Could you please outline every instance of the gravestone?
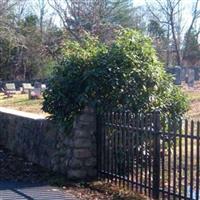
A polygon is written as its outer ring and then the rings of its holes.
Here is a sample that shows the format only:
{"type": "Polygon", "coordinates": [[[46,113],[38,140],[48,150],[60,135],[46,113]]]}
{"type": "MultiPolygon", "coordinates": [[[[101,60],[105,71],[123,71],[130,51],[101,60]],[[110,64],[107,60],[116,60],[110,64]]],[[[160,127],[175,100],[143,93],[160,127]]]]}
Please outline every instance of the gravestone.
{"type": "Polygon", "coordinates": [[[30,90],[29,91],[28,95],[29,93],[29,99],[37,99],[41,98],[42,90],[41,92],[42,89],[41,88],[42,84],[39,82],[35,82],[34,84],[34,88],[30,90]]]}
{"type": "Polygon", "coordinates": [[[181,78],[181,82],[185,82],[186,74],[186,69],[183,67],[181,67],[181,76],[180,74],[181,78]]]}
{"type": "Polygon", "coordinates": [[[181,72],[182,68],[179,66],[174,66],[176,67],[168,67],[166,70],[167,72],[173,75],[174,79],[174,84],[179,85],[181,85],[181,72]]]}
{"type": "Polygon", "coordinates": [[[195,75],[194,73],[195,78],[195,81],[199,81],[200,79],[200,68],[199,67],[195,67],[193,68],[194,70],[195,75]]]}
{"type": "MultiPolygon", "coordinates": [[[[34,89],[33,88],[31,84],[32,83],[22,83],[22,92],[23,94],[27,94],[29,91],[30,90],[34,89]]],[[[20,89],[21,91],[21,88],[20,89]]]]}
{"type": "Polygon", "coordinates": [[[43,84],[37,81],[34,83],[34,88],[41,88],[42,85],[43,84]]]}
{"type": "Polygon", "coordinates": [[[47,87],[46,88],[46,84],[41,84],[41,92],[44,92],[45,91],[47,87]]]}
{"type": "Polygon", "coordinates": [[[0,81],[0,92],[3,92],[3,88],[4,86],[3,81],[0,81]]]}
{"type": "Polygon", "coordinates": [[[176,66],[175,65],[174,70],[175,84],[177,85],[181,85],[181,67],[180,66],[176,66]]]}
{"type": "Polygon", "coordinates": [[[191,69],[191,67],[188,71],[188,85],[189,87],[193,87],[194,86],[195,78],[195,73],[194,69],[191,69]]]}
{"type": "Polygon", "coordinates": [[[185,83],[187,83],[188,85],[189,75],[189,68],[186,67],[185,70],[185,83]]]}

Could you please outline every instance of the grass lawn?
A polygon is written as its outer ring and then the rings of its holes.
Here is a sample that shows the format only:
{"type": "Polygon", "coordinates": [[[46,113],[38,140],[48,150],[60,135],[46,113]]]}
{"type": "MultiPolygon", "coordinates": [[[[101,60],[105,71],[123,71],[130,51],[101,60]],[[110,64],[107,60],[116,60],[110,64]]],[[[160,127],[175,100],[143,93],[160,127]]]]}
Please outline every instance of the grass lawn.
{"type": "Polygon", "coordinates": [[[18,110],[21,111],[35,113],[44,115],[48,115],[48,114],[42,111],[42,105],[43,99],[33,100],[29,100],[28,98],[28,94],[16,94],[12,96],[14,97],[8,98],[4,95],[5,94],[0,93],[0,107],[5,107],[18,110]]]}

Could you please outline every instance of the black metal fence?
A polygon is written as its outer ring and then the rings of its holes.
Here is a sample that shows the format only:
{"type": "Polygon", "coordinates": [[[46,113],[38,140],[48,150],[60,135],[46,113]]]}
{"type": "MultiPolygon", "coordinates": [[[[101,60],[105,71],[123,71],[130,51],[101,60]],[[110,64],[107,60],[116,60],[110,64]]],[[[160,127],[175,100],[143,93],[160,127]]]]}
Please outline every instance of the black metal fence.
{"type": "Polygon", "coordinates": [[[102,179],[136,191],[144,194],[155,199],[200,199],[199,189],[200,145],[200,123],[186,120],[176,120],[164,119],[160,120],[160,115],[157,113],[152,114],[152,113],[143,115],[141,114],[136,115],[130,112],[123,113],[113,112],[107,112],[98,116],[97,124],[98,136],[98,176],[102,179]]]}

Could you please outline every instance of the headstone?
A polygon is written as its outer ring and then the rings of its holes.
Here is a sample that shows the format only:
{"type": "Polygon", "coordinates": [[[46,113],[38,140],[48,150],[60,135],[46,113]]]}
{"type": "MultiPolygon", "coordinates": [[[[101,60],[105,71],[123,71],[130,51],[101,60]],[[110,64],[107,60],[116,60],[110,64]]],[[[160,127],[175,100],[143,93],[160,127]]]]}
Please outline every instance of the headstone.
{"type": "Polygon", "coordinates": [[[34,88],[34,90],[33,91],[35,96],[39,98],[41,97],[41,88],[34,88]]]}
{"type": "Polygon", "coordinates": [[[22,83],[22,89],[23,87],[22,93],[27,94],[29,90],[33,89],[32,85],[30,84],[32,83],[22,83]]]}
{"type": "Polygon", "coordinates": [[[43,93],[46,89],[46,84],[41,84],[41,90],[43,93]]]}
{"type": "Polygon", "coordinates": [[[0,92],[3,92],[3,85],[4,87],[3,81],[0,81],[0,92]]]}
{"type": "Polygon", "coordinates": [[[181,85],[181,67],[180,66],[176,66],[175,65],[174,70],[175,84],[177,85],[181,85]]]}
{"type": "Polygon", "coordinates": [[[16,92],[16,87],[14,83],[6,83],[5,86],[5,88],[7,91],[16,92]]]}
{"type": "Polygon", "coordinates": [[[186,73],[186,69],[183,67],[181,67],[181,82],[185,82],[186,73]]]}
{"type": "Polygon", "coordinates": [[[200,79],[200,68],[199,67],[195,67],[193,68],[194,70],[195,76],[194,74],[195,78],[195,81],[199,81],[200,79]]]}
{"type": "Polygon", "coordinates": [[[37,99],[41,98],[41,88],[33,88],[35,89],[30,89],[28,95],[30,100],[31,99],[37,99]]]}
{"type": "Polygon", "coordinates": [[[182,79],[181,75],[182,71],[182,67],[178,66],[174,66],[176,67],[168,67],[166,70],[167,72],[173,75],[174,79],[174,84],[179,85],[181,85],[182,79]]]}
{"type": "Polygon", "coordinates": [[[195,73],[194,69],[191,69],[191,67],[188,71],[188,85],[189,87],[193,87],[194,86],[195,78],[195,73]]]}
{"type": "Polygon", "coordinates": [[[40,82],[36,81],[34,84],[34,88],[41,88],[41,84],[42,85],[40,82]]]}

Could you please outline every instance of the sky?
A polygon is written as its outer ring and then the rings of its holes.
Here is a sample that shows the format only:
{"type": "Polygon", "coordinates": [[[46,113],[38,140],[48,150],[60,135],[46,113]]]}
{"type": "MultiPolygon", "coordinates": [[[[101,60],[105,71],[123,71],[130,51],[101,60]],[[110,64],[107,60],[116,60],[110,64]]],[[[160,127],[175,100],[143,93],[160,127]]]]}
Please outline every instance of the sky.
{"type": "MultiPolygon", "coordinates": [[[[183,23],[186,30],[187,28],[191,22],[192,18],[192,14],[191,16],[193,2],[197,1],[195,0],[182,0],[183,4],[182,3],[184,10],[183,19],[183,23]]],[[[144,6],[145,4],[145,0],[133,0],[134,7],[135,6],[144,6]]],[[[155,0],[146,0],[147,3],[151,3],[155,0]]],[[[200,10],[200,5],[199,8],[200,10]]]]}
{"type": "MultiPolygon", "coordinates": [[[[194,0],[182,0],[183,4],[183,5],[186,9],[187,14],[189,14],[189,12],[192,6],[192,2],[196,1],[194,0]]],[[[133,0],[134,5],[137,6],[141,6],[145,5],[145,0],[133,0]]],[[[147,4],[149,2],[150,3],[154,1],[155,0],[146,0],[147,4]]]]}
{"type": "Polygon", "coordinates": [[[133,0],[134,4],[138,6],[144,5],[145,4],[145,0],[133,0]]]}
{"type": "MultiPolygon", "coordinates": [[[[192,2],[197,1],[195,0],[181,0],[183,1],[183,5],[185,9],[184,12],[183,18],[184,22],[184,25],[185,23],[187,28],[187,24],[189,25],[192,18],[191,16],[191,12],[192,2]]],[[[138,7],[136,6],[144,6],[145,4],[145,0],[132,0],[134,5],[134,6],[138,7]]],[[[60,23],[59,17],[55,17],[55,20],[56,24],[60,23]]],[[[151,3],[156,0],[146,0],[146,2],[151,3]]]]}
{"type": "MultiPolygon", "coordinates": [[[[133,3],[138,6],[144,5],[145,4],[145,0],[137,0],[133,0],[133,3]]],[[[194,0],[183,0],[184,4],[188,6],[189,5],[191,5],[191,2],[194,0]]],[[[148,2],[152,2],[152,0],[146,0],[148,2]]]]}

